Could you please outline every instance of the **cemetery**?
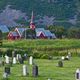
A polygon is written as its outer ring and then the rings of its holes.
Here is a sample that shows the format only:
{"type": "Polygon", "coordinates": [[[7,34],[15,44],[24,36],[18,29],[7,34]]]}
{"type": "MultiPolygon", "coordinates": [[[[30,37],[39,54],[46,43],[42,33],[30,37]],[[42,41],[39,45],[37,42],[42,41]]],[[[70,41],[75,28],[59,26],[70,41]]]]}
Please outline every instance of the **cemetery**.
{"type": "Polygon", "coordinates": [[[63,45],[63,43],[65,43],[65,40],[60,41],[58,40],[52,41],[51,39],[49,42],[49,39],[47,44],[47,40],[38,40],[38,42],[33,40],[30,41],[32,42],[31,44],[29,39],[29,41],[25,40],[23,41],[25,42],[21,41],[17,41],[19,42],[15,41],[15,42],[13,41],[7,42],[9,41],[3,41],[3,45],[0,49],[0,80],[80,80],[80,60],[79,45],[78,48],[76,48],[78,44],[77,45],[77,40],[74,40],[72,41],[76,43],[75,48],[71,47],[70,49],[69,47],[74,44],[73,43],[69,41],[70,42],[68,45],[68,40],[66,40],[67,44],[65,44],[66,50],[64,47],[59,47],[58,44],[55,50],[55,44],[50,46],[48,45],[50,44],[54,44],[52,43],[58,42],[56,43],[57,45],[59,41],[59,45],[63,45]],[[44,44],[40,42],[43,41],[44,43],[44,44]],[[37,43],[37,47],[36,45],[37,43]],[[31,47],[32,45],[32,49],[31,47]],[[69,46],[66,46],[67,45],[69,46]]]}

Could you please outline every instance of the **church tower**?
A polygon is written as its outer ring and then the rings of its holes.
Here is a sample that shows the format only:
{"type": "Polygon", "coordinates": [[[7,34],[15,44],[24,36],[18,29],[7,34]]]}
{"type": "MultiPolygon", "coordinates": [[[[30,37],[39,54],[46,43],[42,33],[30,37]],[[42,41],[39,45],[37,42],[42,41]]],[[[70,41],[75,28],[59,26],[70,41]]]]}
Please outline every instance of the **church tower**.
{"type": "Polygon", "coordinates": [[[35,29],[35,25],[33,21],[34,17],[33,12],[32,10],[32,14],[30,24],[30,29],[34,30],[35,29]]]}

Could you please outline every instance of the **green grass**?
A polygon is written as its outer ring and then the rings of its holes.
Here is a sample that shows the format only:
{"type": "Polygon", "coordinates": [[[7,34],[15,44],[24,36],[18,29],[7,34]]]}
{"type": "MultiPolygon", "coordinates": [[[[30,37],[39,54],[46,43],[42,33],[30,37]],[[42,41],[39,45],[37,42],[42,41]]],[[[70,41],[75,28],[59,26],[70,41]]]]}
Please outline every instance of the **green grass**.
{"type": "Polygon", "coordinates": [[[80,39],[60,39],[52,40],[48,40],[44,39],[46,40],[22,40],[12,41],[4,40],[3,42],[3,46],[0,47],[8,48],[6,47],[11,48],[48,48],[57,49],[64,48],[62,49],[67,48],[80,48],[80,39]]]}
{"type": "MultiPolygon", "coordinates": [[[[11,75],[9,76],[9,80],[47,80],[48,78],[52,78],[52,80],[75,80],[75,77],[74,77],[76,69],[80,67],[80,63],[79,60],[80,62],[80,57],[72,57],[70,61],[64,61],[64,67],[63,68],[57,67],[57,64],[58,60],[54,60],[40,59],[36,59],[34,60],[37,65],[38,65],[39,69],[39,76],[35,78],[32,76],[32,66],[29,65],[27,61],[25,63],[28,67],[29,71],[28,69],[29,73],[29,76],[25,77],[22,76],[22,65],[20,64],[13,65],[11,68],[11,75]]],[[[4,67],[0,67],[0,80],[2,80],[3,70],[4,72],[4,67]]]]}

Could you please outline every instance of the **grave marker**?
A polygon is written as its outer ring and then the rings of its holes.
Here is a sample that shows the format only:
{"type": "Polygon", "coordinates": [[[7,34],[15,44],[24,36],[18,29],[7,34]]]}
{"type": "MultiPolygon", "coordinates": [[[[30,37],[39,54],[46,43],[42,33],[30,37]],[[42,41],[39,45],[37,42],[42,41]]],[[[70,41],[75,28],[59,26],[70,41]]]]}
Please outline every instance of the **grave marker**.
{"type": "Polygon", "coordinates": [[[23,65],[23,76],[27,76],[28,75],[27,66],[25,65],[23,65]]]}
{"type": "Polygon", "coordinates": [[[17,57],[13,57],[13,64],[16,64],[17,63],[16,58],[17,57]]]}
{"type": "Polygon", "coordinates": [[[9,57],[7,56],[5,56],[5,60],[6,64],[9,64],[9,57]]]}
{"type": "Polygon", "coordinates": [[[75,78],[76,80],[80,80],[80,69],[77,69],[75,74],[75,78]]]}
{"type": "Polygon", "coordinates": [[[9,76],[10,72],[10,68],[11,67],[7,66],[5,68],[5,74],[6,72],[9,76]]]}
{"type": "Polygon", "coordinates": [[[32,65],[33,65],[33,57],[31,55],[29,59],[29,64],[32,65]]]}
{"type": "Polygon", "coordinates": [[[3,80],[8,80],[8,74],[4,72],[3,75],[3,80]]]}
{"type": "Polygon", "coordinates": [[[66,58],[63,56],[62,55],[61,60],[64,60],[66,58]]]}
{"type": "Polygon", "coordinates": [[[24,63],[23,58],[19,58],[19,63],[22,64],[24,63]]]}
{"type": "Polygon", "coordinates": [[[33,65],[32,75],[35,77],[39,76],[38,75],[38,66],[37,65],[33,65]]]}
{"type": "Polygon", "coordinates": [[[60,60],[58,63],[59,68],[60,67],[63,67],[63,62],[60,60]]]}

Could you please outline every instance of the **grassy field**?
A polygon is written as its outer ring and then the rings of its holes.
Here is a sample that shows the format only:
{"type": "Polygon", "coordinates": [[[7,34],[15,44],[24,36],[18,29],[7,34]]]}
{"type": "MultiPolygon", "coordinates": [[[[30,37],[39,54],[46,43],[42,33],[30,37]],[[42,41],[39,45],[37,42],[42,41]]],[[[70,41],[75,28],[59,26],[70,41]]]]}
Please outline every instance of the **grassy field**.
{"type": "Polygon", "coordinates": [[[62,48],[80,48],[80,40],[78,39],[59,39],[51,40],[49,39],[45,40],[47,39],[39,40],[35,39],[37,40],[20,40],[14,41],[4,40],[3,42],[3,46],[0,47],[8,48],[6,47],[11,48],[55,48],[53,49],[62,48]]]}
{"type": "MultiPolygon", "coordinates": [[[[39,69],[39,76],[35,78],[32,76],[32,66],[29,65],[27,60],[25,63],[27,66],[29,70],[28,69],[29,73],[29,76],[25,77],[22,76],[22,64],[17,64],[12,66],[11,69],[11,75],[9,76],[9,80],[47,80],[48,78],[52,78],[52,80],[75,80],[75,75],[74,77],[76,69],[80,67],[80,57],[72,57],[70,61],[64,61],[63,64],[64,62],[64,67],[63,68],[57,67],[58,60],[54,60],[40,59],[36,59],[34,60],[37,65],[38,65],[39,69]]],[[[4,72],[4,67],[0,67],[0,80],[2,80],[3,70],[4,72]]]]}
{"type": "MultiPolygon", "coordinates": [[[[63,68],[57,67],[58,60],[54,60],[42,59],[36,59],[34,60],[37,65],[38,65],[39,69],[39,76],[35,78],[32,75],[32,66],[29,65],[27,60],[25,63],[28,67],[29,71],[29,76],[25,77],[22,76],[22,66],[24,65],[19,64],[13,65],[11,68],[11,75],[9,76],[9,80],[47,80],[48,78],[52,78],[52,80],[75,80],[75,77],[74,77],[76,69],[80,67],[80,57],[72,57],[70,61],[64,61],[64,66],[63,68]]],[[[7,49],[5,48],[23,48],[21,49],[34,48],[36,51],[36,49],[42,51],[45,55],[45,52],[49,52],[51,54],[50,52],[52,51],[53,54],[53,50],[56,49],[57,51],[60,50],[65,50],[61,52],[64,53],[62,52],[67,51],[64,49],[72,49],[70,50],[74,52],[76,50],[74,49],[79,49],[80,51],[80,40],[74,39],[60,39],[62,40],[57,39],[55,40],[24,40],[12,41],[4,40],[3,42],[3,46],[1,46],[1,50],[3,48],[7,49]]],[[[0,80],[2,80],[2,76],[4,71],[4,67],[0,67],[0,80]]],[[[59,56],[61,56],[60,53],[59,56]]]]}
{"type": "Polygon", "coordinates": [[[13,41],[7,40],[3,40],[3,46],[0,46],[0,50],[4,52],[2,53],[6,52],[7,49],[12,49],[12,50],[14,49],[18,49],[26,51],[26,49],[28,53],[31,53],[28,55],[33,55],[35,57],[36,54],[38,56],[36,57],[42,58],[46,57],[46,59],[48,55],[55,56],[59,56],[67,54],[69,50],[72,54],[72,56],[77,56],[78,53],[80,56],[80,39],[54,39],[56,40],[50,39],[44,39],[40,40],[42,39],[35,39],[37,40],[32,39],[34,40],[28,39],[25,40],[19,40],[13,41]]]}

